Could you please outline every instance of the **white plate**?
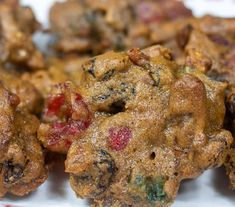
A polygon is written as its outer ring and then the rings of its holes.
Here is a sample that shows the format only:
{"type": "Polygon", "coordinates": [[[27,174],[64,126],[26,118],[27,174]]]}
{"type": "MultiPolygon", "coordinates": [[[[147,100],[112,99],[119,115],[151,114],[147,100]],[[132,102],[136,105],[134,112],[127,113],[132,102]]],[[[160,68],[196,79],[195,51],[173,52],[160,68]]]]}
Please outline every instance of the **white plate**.
{"type": "MultiPolygon", "coordinates": [[[[178,196],[172,207],[223,207],[221,206],[231,207],[235,207],[235,192],[228,189],[228,181],[223,168],[219,169],[206,171],[202,176],[195,180],[188,181],[184,181],[181,186],[178,196]]],[[[14,196],[9,196],[0,201],[0,207],[7,205],[11,205],[19,207],[56,207],[60,206],[65,207],[87,207],[88,203],[85,201],[77,198],[70,188],[68,182],[68,176],[63,171],[63,166],[58,166],[58,169],[51,173],[48,180],[34,192],[27,196],[22,198],[18,198],[14,196]]],[[[193,9],[195,15],[200,16],[207,13],[225,17],[235,17],[235,0],[184,0],[187,6],[193,9]]],[[[54,0],[22,0],[23,4],[32,6],[38,18],[44,25],[48,26],[47,16],[50,6],[53,4],[54,0]]],[[[40,49],[44,47],[44,43],[39,42],[40,49]]]]}

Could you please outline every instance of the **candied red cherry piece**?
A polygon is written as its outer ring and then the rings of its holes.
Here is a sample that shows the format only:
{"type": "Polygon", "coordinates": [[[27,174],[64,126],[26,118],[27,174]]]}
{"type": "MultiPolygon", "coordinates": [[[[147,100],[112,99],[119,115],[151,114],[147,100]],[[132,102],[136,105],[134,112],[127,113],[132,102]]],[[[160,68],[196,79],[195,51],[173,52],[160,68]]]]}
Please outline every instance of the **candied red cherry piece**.
{"type": "Polygon", "coordinates": [[[80,138],[85,130],[88,128],[91,123],[93,114],[91,112],[87,104],[78,90],[71,82],[65,82],[67,83],[56,84],[52,89],[51,94],[46,100],[43,118],[44,123],[42,123],[40,127],[38,132],[39,138],[42,142],[46,148],[56,152],[66,153],[68,149],[73,141],[80,138]]]}
{"type": "Polygon", "coordinates": [[[82,101],[83,98],[82,97],[80,94],[76,93],[76,96],[75,101],[79,103],[81,101],[82,101]]]}
{"type": "Polygon", "coordinates": [[[130,138],[131,140],[132,135],[131,130],[127,127],[113,127],[109,129],[109,144],[111,149],[114,150],[118,151],[123,149],[128,145],[130,138]]]}
{"type": "Polygon", "coordinates": [[[211,41],[219,45],[223,46],[232,47],[233,45],[234,44],[230,43],[228,39],[225,39],[227,38],[223,36],[218,34],[209,34],[208,36],[211,41]]]}
{"type": "Polygon", "coordinates": [[[70,120],[66,123],[67,122],[59,123],[53,123],[53,124],[49,130],[49,132],[48,145],[50,146],[58,144],[61,142],[66,141],[68,147],[69,147],[71,143],[70,139],[69,139],[70,137],[79,135],[82,131],[84,131],[89,127],[90,123],[88,122],[78,121],[70,120]],[[69,142],[70,144],[68,144],[69,142]]]}
{"type": "Polygon", "coordinates": [[[47,116],[51,116],[58,115],[59,111],[60,112],[62,105],[64,105],[65,101],[65,95],[63,94],[58,94],[54,97],[49,97],[46,101],[46,106],[45,115],[47,116]]]}

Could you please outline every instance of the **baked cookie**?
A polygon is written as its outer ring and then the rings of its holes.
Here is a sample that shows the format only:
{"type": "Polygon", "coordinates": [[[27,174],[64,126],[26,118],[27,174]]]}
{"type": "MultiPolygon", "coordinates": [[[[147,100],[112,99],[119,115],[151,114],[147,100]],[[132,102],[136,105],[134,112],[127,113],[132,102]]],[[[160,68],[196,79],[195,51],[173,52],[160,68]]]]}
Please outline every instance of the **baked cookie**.
{"type": "Polygon", "coordinates": [[[34,32],[39,28],[40,24],[36,20],[34,15],[32,11],[29,7],[24,7],[20,5],[18,0],[2,0],[0,6],[0,23],[1,27],[0,48],[1,57],[0,58],[1,63],[10,63],[16,65],[17,67],[21,66],[29,68],[31,70],[35,70],[39,68],[44,68],[44,60],[43,56],[39,50],[38,50],[33,42],[32,37],[34,32]]]}
{"type": "Polygon", "coordinates": [[[94,206],[167,206],[171,204],[176,196],[181,180],[199,176],[205,170],[223,165],[232,140],[231,133],[223,129],[223,122],[225,113],[224,98],[224,92],[226,84],[211,80],[198,70],[177,65],[172,59],[172,55],[168,49],[159,46],[155,46],[144,50],[135,49],[120,53],[110,52],[93,58],[83,65],[84,78],[79,87],[75,86],[70,82],[56,85],[47,99],[44,110],[44,121],[38,131],[39,139],[43,141],[45,147],[55,151],[65,152],[69,149],[66,162],[66,172],[70,173],[70,181],[73,189],[79,197],[94,199],[94,206]]]}
{"type": "Polygon", "coordinates": [[[0,153],[0,197],[3,197],[7,193],[23,196],[36,189],[39,185],[43,183],[47,177],[47,170],[44,161],[44,155],[40,143],[37,139],[37,131],[39,124],[39,120],[34,116],[17,107],[20,101],[19,97],[8,91],[1,83],[0,88],[0,100],[1,104],[0,111],[0,147],[1,148],[0,153]]]}
{"type": "Polygon", "coordinates": [[[100,54],[108,50],[116,50],[121,51],[127,48],[136,47],[146,47],[151,45],[154,43],[151,38],[151,28],[159,25],[160,23],[193,16],[192,12],[184,6],[182,2],[178,1],[150,0],[143,1],[139,0],[110,0],[106,1],[98,0],[94,1],[90,0],[68,0],[59,4],[58,2],[51,8],[50,15],[51,31],[55,38],[55,49],[65,54],[73,52],[76,53],[83,53],[100,54]]]}

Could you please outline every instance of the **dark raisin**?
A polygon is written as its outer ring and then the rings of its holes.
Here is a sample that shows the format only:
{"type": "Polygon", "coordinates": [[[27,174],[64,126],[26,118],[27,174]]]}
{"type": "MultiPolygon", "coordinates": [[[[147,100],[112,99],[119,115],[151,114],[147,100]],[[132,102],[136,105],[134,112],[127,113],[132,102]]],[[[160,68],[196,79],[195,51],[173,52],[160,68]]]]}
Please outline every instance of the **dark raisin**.
{"type": "Polygon", "coordinates": [[[180,47],[183,48],[185,47],[189,40],[190,35],[193,29],[194,28],[190,25],[186,25],[177,35],[177,42],[180,47]]]}
{"type": "Polygon", "coordinates": [[[13,183],[20,179],[23,175],[23,166],[19,164],[13,164],[13,162],[11,161],[5,161],[3,164],[3,170],[4,182],[9,183],[13,183]]]}
{"type": "Polygon", "coordinates": [[[95,65],[95,63],[96,59],[94,58],[89,61],[90,65],[89,63],[89,68],[87,70],[88,73],[90,74],[95,78],[96,78],[94,69],[95,65]]]}
{"type": "Polygon", "coordinates": [[[133,170],[131,168],[130,170],[127,177],[127,182],[130,183],[131,181],[132,176],[132,172],[133,170]]]}
{"type": "Polygon", "coordinates": [[[109,98],[110,96],[110,94],[105,94],[98,96],[96,99],[96,100],[103,101],[109,98]]]}
{"type": "MultiPolygon", "coordinates": [[[[117,35],[116,41],[115,44],[115,49],[118,51],[124,51],[126,48],[126,46],[124,42],[124,38],[120,35],[117,35]]],[[[125,31],[124,29],[124,33],[127,32],[129,31],[125,31]]]]}
{"type": "Polygon", "coordinates": [[[114,74],[114,70],[109,70],[111,71],[107,71],[104,75],[102,79],[104,81],[108,81],[106,80],[110,79],[110,77],[114,74]]]}
{"type": "Polygon", "coordinates": [[[135,88],[131,88],[131,93],[134,97],[136,95],[136,91],[135,88]]]}
{"type": "Polygon", "coordinates": [[[149,74],[149,75],[154,82],[153,85],[154,86],[158,87],[160,83],[160,77],[158,73],[159,72],[154,72],[150,71],[149,74]]]}
{"type": "Polygon", "coordinates": [[[226,77],[225,75],[227,74],[220,73],[222,74],[219,73],[215,70],[210,70],[209,72],[208,70],[207,76],[213,80],[219,81],[222,82],[227,82],[226,77]]]}
{"type": "Polygon", "coordinates": [[[76,177],[78,181],[79,180],[84,182],[85,181],[90,181],[92,179],[91,175],[88,175],[84,174],[86,175],[81,175],[76,177]]]}
{"type": "Polygon", "coordinates": [[[225,46],[229,46],[227,47],[231,46],[231,44],[226,38],[221,35],[217,34],[209,34],[208,36],[210,40],[219,45],[225,46]]]}
{"type": "Polygon", "coordinates": [[[85,172],[79,175],[73,175],[73,177],[76,181],[78,186],[79,186],[79,189],[87,189],[85,196],[83,191],[81,191],[81,196],[92,197],[92,198],[100,195],[105,192],[110,185],[115,175],[118,170],[116,166],[115,162],[112,157],[107,151],[103,150],[100,150],[95,153],[96,154],[95,159],[91,164],[89,169],[85,172]]]}
{"type": "Polygon", "coordinates": [[[112,181],[113,178],[118,169],[117,168],[113,159],[110,154],[106,151],[104,150],[100,150],[98,154],[97,159],[93,164],[94,168],[94,171],[98,171],[97,177],[95,178],[96,182],[95,184],[97,189],[97,192],[94,194],[98,195],[102,194],[109,186],[112,181]]]}
{"type": "Polygon", "coordinates": [[[100,29],[97,25],[98,25],[97,22],[98,15],[99,17],[101,12],[102,14],[102,12],[86,10],[84,15],[85,19],[89,24],[90,31],[89,33],[91,38],[98,42],[100,42],[102,39],[102,37],[100,29]]]}

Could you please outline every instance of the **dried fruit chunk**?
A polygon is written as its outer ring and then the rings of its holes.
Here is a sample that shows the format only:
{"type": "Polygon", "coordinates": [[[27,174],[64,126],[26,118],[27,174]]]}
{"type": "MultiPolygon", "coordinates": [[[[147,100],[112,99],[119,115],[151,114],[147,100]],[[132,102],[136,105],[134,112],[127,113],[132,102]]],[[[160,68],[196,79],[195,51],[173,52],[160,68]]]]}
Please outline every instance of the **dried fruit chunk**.
{"type": "Polygon", "coordinates": [[[119,127],[115,128],[110,128],[109,131],[109,143],[112,150],[114,150],[118,151],[123,149],[127,146],[129,141],[131,138],[131,132],[129,128],[127,127],[119,127]]]}
{"type": "Polygon", "coordinates": [[[196,65],[192,68],[179,66],[173,61],[169,51],[159,46],[154,46],[145,50],[135,49],[122,53],[108,52],[94,58],[83,65],[84,71],[84,82],[79,86],[79,90],[87,105],[94,115],[91,123],[84,134],[73,142],[68,152],[66,163],[66,172],[70,173],[70,183],[77,195],[83,198],[89,198],[94,200],[94,206],[133,206],[137,207],[168,206],[174,201],[181,181],[185,179],[194,178],[200,175],[204,170],[223,165],[233,139],[230,132],[223,129],[223,124],[225,112],[224,99],[224,92],[226,84],[211,80],[200,71],[200,65],[196,65]],[[107,78],[103,78],[110,70],[114,71],[107,78]]]}
{"type": "Polygon", "coordinates": [[[69,82],[65,83],[56,85],[52,88],[52,92],[46,100],[45,102],[44,113],[42,118],[43,122],[40,126],[38,133],[39,138],[42,142],[44,146],[50,150],[63,153],[66,153],[70,146],[72,142],[80,137],[84,133],[91,123],[92,119],[92,114],[89,109],[87,105],[84,101],[82,97],[79,93],[75,88],[72,83],[69,82]]]}

